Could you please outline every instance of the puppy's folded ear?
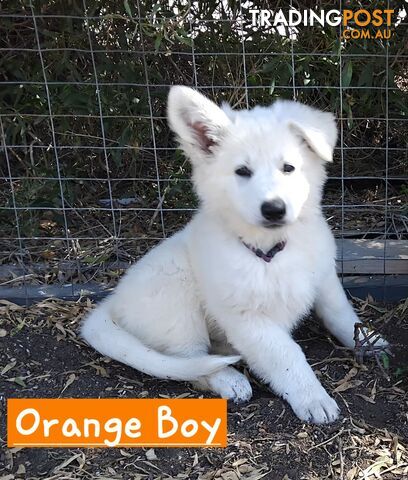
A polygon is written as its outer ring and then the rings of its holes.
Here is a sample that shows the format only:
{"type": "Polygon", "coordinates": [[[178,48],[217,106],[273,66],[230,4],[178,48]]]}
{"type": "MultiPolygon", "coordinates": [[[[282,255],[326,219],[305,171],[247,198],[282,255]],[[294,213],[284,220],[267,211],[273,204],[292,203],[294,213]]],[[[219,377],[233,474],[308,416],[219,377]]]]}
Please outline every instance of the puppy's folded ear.
{"type": "Polygon", "coordinates": [[[175,86],[170,89],[168,100],[168,117],[170,126],[177,135],[182,147],[190,156],[197,154],[211,155],[213,148],[219,144],[225,134],[230,121],[227,115],[217,105],[195,90],[184,86],[175,86]]]}
{"type": "Polygon", "coordinates": [[[311,107],[295,102],[283,102],[282,114],[287,118],[289,128],[297,135],[302,138],[312,152],[322,159],[329,162],[333,161],[333,152],[337,139],[337,128],[334,116],[330,113],[321,111],[311,107]]]}

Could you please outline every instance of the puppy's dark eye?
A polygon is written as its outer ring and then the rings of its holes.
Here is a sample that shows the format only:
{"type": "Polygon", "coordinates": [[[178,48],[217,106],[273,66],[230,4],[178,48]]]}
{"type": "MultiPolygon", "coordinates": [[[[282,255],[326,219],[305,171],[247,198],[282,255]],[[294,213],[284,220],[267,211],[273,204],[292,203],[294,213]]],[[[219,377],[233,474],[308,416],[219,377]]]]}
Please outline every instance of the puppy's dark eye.
{"type": "Polygon", "coordinates": [[[286,173],[290,173],[294,171],[295,169],[296,168],[292,165],[285,163],[283,167],[283,172],[286,173]]]}
{"type": "Polygon", "coordinates": [[[249,178],[250,177],[251,177],[253,173],[249,168],[245,166],[241,166],[235,170],[235,173],[240,176],[249,178]]]}

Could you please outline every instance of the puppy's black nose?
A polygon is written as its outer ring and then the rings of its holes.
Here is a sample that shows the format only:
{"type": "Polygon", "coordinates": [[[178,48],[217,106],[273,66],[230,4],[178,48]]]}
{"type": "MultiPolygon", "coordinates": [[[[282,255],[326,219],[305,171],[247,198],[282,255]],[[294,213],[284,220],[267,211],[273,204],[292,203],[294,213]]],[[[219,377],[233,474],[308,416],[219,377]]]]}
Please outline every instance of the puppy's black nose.
{"type": "Polygon", "coordinates": [[[283,200],[279,198],[275,199],[267,202],[264,202],[261,206],[261,212],[263,216],[266,220],[272,221],[276,221],[281,220],[285,216],[286,212],[286,206],[283,200]]]}

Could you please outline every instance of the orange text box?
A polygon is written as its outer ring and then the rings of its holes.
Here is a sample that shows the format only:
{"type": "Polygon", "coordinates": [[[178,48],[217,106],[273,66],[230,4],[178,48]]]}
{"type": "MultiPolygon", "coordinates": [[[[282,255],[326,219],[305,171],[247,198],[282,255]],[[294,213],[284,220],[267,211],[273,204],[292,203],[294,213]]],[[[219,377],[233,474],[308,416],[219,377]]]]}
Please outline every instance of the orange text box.
{"type": "Polygon", "coordinates": [[[156,447],[225,447],[227,435],[227,404],[225,399],[7,399],[7,443],[9,447],[137,447],[143,446],[156,447]]]}

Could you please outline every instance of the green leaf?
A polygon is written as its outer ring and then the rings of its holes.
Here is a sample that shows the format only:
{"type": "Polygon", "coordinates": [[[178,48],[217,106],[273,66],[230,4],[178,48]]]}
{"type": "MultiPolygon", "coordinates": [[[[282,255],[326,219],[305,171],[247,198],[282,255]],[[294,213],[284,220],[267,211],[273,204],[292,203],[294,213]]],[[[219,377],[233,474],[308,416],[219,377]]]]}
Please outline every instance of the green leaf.
{"type": "Polygon", "coordinates": [[[152,15],[154,15],[161,9],[161,5],[159,1],[158,3],[156,3],[153,7],[152,11],[152,15]]]}
{"type": "Polygon", "coordinates": [[[155,51],[156,52],[158,52],[160,48],[162,41],[163,38],[162,35],[158,34],[156,38],[154,43],[155,51]]]}
{"type": "Polygon", "coordinates": [[[274,91],[276,82],[275,78],[273,79],[272,80],[269,90],[269,94],[272,95],[274,91]]]}
{"type": "Polygon", "coordinates": [[[385,369],[389,369],[390,361],[389,356],[384,352],[382,352],[380,356],[382,362],[385,369]]]}
{"type": "Polygon", "coordinates": [[[274,59],[264,64],[262,68],[262,71],[265,75],[266,74],[273,72],[275,70],[276,64],[275,60],[274,59]]]}
{"type": "Polygon", "coordinates": [[[10,336],[13,336],[20,332],[24,327],[25,325],[25,320],[22,320],[17,326],[13,328],[10,334],[10,336]]]}
{"type": "Polygon", "coordinates": [[[395,73],[391,67],[388,71],[388,84],[389,88],[394,88],[395,86],[395,73]]]}
{"type": "Polygon", "coordinates": [[[363,70],[359,77],[358,86],[364,86],[371,87],[373,82],[373,77],[374,67],[373,63],[369,63],[363,70]]]}
{"type": "Polygon", "coordinates": [[[342,87],[347,89],[350,85],[352,77],[353,71],[353,67],[352,62],[348,61],[343,68],[342,73],[342,87]]]}
{"type": "Polygon", "coordinates": [[[189,37],[185,31],[178,31],[180,32],[175,32],[175,37],[182,43],[187,45],[191,47],[193,43],[192,44],[192,39],[189,37]]]}
{"type": "Polygon", "coordinates": [[[132,12],[130,7],[129,4],[128,0],[124,0],[124,7],[126,12],[130,18],[133,18],[132,12]]]}
{"type": "Polygon", "coordinates": [[[408,374],[408,367],[406,366],[402,366],[404,367],[398,367],[396,371],[396,377],[399,378],[403,377],[408,374]]]}
{"type": "Polygon", "coordinates": [[[249,85],[256,85],[257,83],[257,77],[254,75],[249,75],[247,79],[249,85]]]}
{"type": "Polygon", "coordinates": [[[26,387],[26,383],[24,381],[22,377],[16,377],[8,379],[8,381],[13,382],[17,384],[22,387],[26,387]]]}

